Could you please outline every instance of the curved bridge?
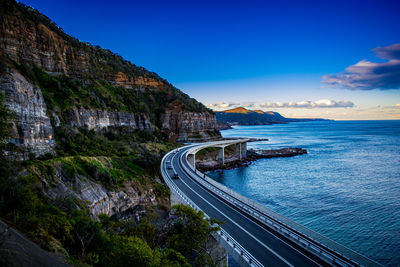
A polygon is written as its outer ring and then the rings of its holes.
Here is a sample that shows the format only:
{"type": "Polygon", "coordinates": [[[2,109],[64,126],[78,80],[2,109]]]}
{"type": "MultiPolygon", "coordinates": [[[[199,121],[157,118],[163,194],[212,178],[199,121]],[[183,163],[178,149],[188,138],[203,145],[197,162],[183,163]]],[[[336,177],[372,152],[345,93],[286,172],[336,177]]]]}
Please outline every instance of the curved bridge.
{"type": "Polygon", "coordinates": [[[284,217],[212,180],[204,174],[195,169],[195,154],[202,149],[208,147],[220,147],[219,159],[223,164],[224,157],[223,148],[230,145],[236,145],[236,150],[240,159],[245,153],[247,139],[239,139],[190,145],[171,151],[164,156],[161,163],[161,172],[164,179],[171,190],[171,204],[182,203],[204,212],[208,216],[224,222],[220,230],[214,237],[241,266],[380,266],[379,264],[323,236],[284,217]],[[173,179],[174,174],[178,175],[179,179],[173,179]]]}

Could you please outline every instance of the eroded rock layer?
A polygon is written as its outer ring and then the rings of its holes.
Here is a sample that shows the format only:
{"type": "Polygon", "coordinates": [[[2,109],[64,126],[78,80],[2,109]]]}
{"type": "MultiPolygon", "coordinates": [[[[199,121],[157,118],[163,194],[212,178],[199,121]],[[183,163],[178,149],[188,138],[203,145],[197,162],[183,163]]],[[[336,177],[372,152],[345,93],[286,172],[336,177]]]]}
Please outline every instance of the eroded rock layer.
{"type": "Polygon", "coordinates": [[[20,156],[24,157],[28,156],[27,153],[33,153],[40,155],[51,152],[54,145],[54,135],[52,126],[46,112],[47,110],[42,94],[39,88],[30,83],[19,73],[13,70],[11,73],[7,73],[0,76],[0,86],[5,95],[5,104],[14,114],[14,118],[12,128],[12,136],[11,142],[19,146],[25,153],[20,156]]]}
{"type": "Polygon", "coordinates": [[[41,155],[51,151],[57,138],[55,127],[85,128],[89,130],[99,130],[109,127],[127,127],[134,130],[162,133],[156,136],[167,136],[169,141],[195,141],[213,139],[220,136],[214,113],[195,100],[183,93],[158,75],[143,68],[135,65],[108,50],[82,42],[66,34],[52,21],[32,8],[19,4],[12,0],[5,0],[0,3],[0,56],[2,63],[0,70],[1,81],[0,91],[5,94],[6,105],[17,114],[12,141],[23,150],[25,156],[30,153],[41,155]]]}

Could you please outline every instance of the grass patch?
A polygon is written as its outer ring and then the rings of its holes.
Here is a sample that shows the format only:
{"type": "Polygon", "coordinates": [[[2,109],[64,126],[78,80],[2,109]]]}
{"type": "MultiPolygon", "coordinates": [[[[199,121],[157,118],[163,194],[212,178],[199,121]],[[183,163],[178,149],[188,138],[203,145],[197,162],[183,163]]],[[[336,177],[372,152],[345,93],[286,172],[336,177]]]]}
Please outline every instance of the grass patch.
{"type": "Polygon", "coordinates": [[[63,157],[52,160],[52,164],[61,166],[64,173],[67,178],[72,181],[79,175],[81,175],[100,183],[107,187],[109,189],[113,189],[121,187],[125,182],[132,181],[136,181],[144,184],[150,179],[144,169],[138,165],[134,163],[134,159],[127,157],[123,158],[113,157],[102,157],[73,156],[69,157],[63,157]]]}

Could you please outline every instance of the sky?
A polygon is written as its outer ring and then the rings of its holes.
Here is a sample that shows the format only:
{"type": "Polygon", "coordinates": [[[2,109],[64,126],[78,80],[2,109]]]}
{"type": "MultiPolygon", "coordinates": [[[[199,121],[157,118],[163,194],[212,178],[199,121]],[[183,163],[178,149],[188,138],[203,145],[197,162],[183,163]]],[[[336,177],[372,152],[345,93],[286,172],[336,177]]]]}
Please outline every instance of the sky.
{"type": "Polygon", "coordinates": [[[221,110],[242,106],[252,109],[274,110],[288,117],[317,117],[342,120],[389,119],[400,119],[400,1],[391,0],[301,1],[217,1],[152,1],[52,0],[20,0],[25,4],[32,6],[49,17],[67,33],[83,41],[109,49],[135,64],[157,73],[183,91],[214,110],[221,110]]]}

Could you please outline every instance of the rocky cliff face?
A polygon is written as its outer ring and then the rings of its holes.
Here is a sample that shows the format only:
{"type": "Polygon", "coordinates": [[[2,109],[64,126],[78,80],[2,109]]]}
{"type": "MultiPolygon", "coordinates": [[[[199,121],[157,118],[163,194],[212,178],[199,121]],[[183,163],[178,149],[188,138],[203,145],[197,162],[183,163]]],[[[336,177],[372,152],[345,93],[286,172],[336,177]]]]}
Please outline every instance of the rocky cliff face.
{"type": "Polygon", "coordinates": [[[124,60],[110,51],[84,43],[66,34],[45,16],[33,9],[11,0],[5,0],[0,3],[0,57],[7,67],[0,70],[1,81],[0,92],[6,93],[6,104],[18,115],[14,127],[13,140],[24,152],[23,159],[30,152],[40,155],[53,151],[55,127],[70,127],[100,130],[106,127],[127,127],[133,130],[153,132],[162,132],[172,141],[180,141],[212,139],[219,135],[214,114],[199,103],[189,97],[155,74],[124,60]],[[59,91],[69,92],[61,96],[68,105],[55,106],[49,103],[59,97],[59,91]],[[172,103],[179,103],[181,108],[177,111],[167,108],[172,103]],[[35,72],[35,67],[50,77],[35,72]],[[71,84],[76,84],[74,93],[70,91],[71,84]],[[89,98],[83,106],[80,99],[89,98]],[[53,81],[51,77],[58,78],[53,81]],[[134,98],[136,102],[130,100],[134,98]]]}
{"type": "Polygon", "coordinates": [[[109,51],[94,47],[89,44],[80,42],[72,37],[68,36],[45,16],[30,8],[22,9],[14,4],[13,1],[5,0],[1,7],[8,14],[13,14],[15,15],[3,16],[0,20],[1,24],[0,39],[0,47],[3,52],[16,62],[35,65],[45,71],[54,75],[59,75],[64,74],[76,78],[86,78],[91,77],[104,79],[115,85],[130,88],[134,88],[144,86],[165,87],[166,85],[157,75],[150,73],[143,73],[143,75],[134,77],[122,71],[117,71],[108,66],[108,62],[115,59],[121,63],[123,69],[136,68],[136,66],[125,61],[123,59],[109,51]],[[104,72],[98,72],[97,68],[102,68],[104,72]]]}
{"type": "Polygon", "coordinates": [[[100,130],[104,128],[111,127],[128,127],[135,130],[145,130],[150,131],[154,130],[154,127],[149,120],[146,115],[135,115],[130,113],[124,112],[115,112],[99,110],[85,109],[81,108],[76,110],[76,108],[68,111],[66,116],[67,120],[67,125],[73,127],[80,127],[85,128],[89,130],[100,130]]]}
{"type": "Polygon", "coordinates": [[[65,176],[61,168],[59,166],[55,175],[55,180],[51,186],[47,186],[44,190],[45,194],[52,199],[60,199],[73,198],[82,200],[88,209],[90,215],[94,218],[101,214],[105,214],[109,216],[126,214],[130,217],[138,221],[146,212],[146,208],[150,206],[155,206],[159,204],[154,190],[150,187],[144,188],[140,188],[133,182],[127,182],[122,189],[110,190],[103,185],[95,182],[82,175],[77,175],[73,181],[65,177],[65,176]]]}
{"type": "Polygon", "coordinates": [[[42,95],[40,89],[30,83],[19,73],[13,70],[11,73],[7,73],[0,76],[0,87],[5,94],[6,98],[6,105],[10,110],[14,112],[15,118],[12,128],[12,137],[11,142],[19,146],[25,152],[19,155],[19,158],[26,158],[30,152],[39,155],[51,152],[54,145],[54,136],[53,129],[46,111],[46,105],[42,95]]]}
{"type": "Polygon", "coordinates": [[[217,123],[214,115],[209,113],[199,113],[179,111],[179,112],[168,111],[164,114],[162,118],[163,124],[162,126],[165,131],[169,132],[170,139],[178,141],[197,141],[207,139],[211,139],[215,138],[220,137],[219,132],[215,129],[217,129],[217,123]]]}
{"type": "MultiPolygon", "coordinates": [[[[5,105],[15,113],[11,142],[18,146],[16,152],[6,152],[10,156],[21,160],[30,158],[30,153],[41,155],[52,153],[31,161],[16,165],[17,178],[28,180],[26,187],[45,203],[49,203],[67,212],[83,208],[95,219],[102,213],[119,218],[138,220],[148,212],[164,215],[169,208],[169,189],[158,178],[158,162],[163,154],[178,146],[166,141],[181,141],[207,139],[219,136],[214,113],[170,84],[156,74],[126,61],[110,51],[84,43],[66,34],[46,17],[35,10],[13,0],[0,0],[0,92],[5,94],[5,105]]],[[[36,241],[43,240],[41,235],[36,241]]]]}

